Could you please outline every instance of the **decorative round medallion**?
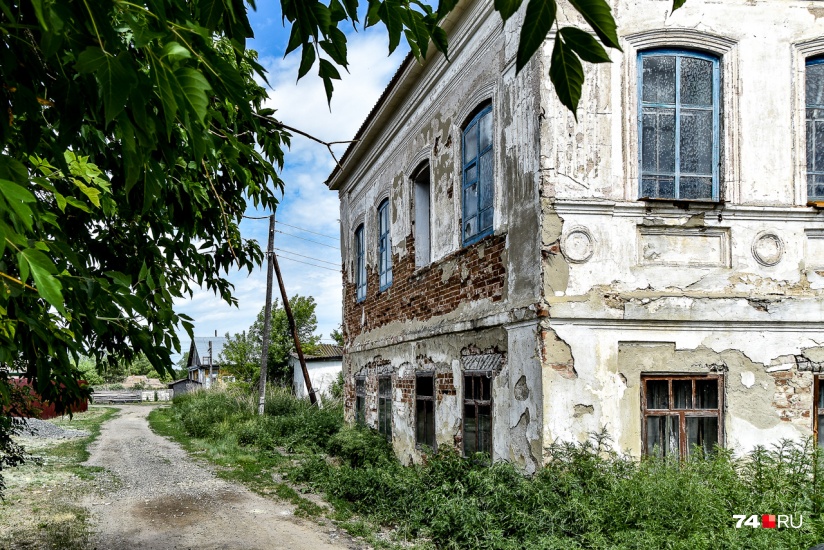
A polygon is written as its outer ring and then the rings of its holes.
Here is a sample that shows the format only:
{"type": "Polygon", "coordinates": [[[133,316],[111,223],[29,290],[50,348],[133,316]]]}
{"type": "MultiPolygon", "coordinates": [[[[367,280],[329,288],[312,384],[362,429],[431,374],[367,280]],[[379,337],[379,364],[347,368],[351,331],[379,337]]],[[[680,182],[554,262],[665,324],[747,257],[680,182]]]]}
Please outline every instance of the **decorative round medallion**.
{"type": "Polygon", "coordinates": [[[765,266],[773,266],[779,263],[783,255],[784,249],[784,243],[778,235],[770,231],[763,231],[757,235],[752,245],[752,253],[757,262],[765,266]]]}
{"type": "Polygon", "coordinates": [[[582,226],[572,227],[562,238],[561,243],[562,252],[568,261],[575,263],[583,263],[588,261],[592,256],[594,252],[594,240],[588,229],[582,226]]]}

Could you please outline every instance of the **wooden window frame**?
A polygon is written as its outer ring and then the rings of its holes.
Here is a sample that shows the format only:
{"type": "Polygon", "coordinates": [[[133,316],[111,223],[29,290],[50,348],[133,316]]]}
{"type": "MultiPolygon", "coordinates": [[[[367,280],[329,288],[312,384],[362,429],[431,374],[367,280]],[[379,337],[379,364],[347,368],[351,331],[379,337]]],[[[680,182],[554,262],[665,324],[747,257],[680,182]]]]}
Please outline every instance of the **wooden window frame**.
{"type": "Polygon", "coordinates": [[[679,457],[683,460],[688,458],[686,419],[690,417],[718,417],[718,446],[724,446],[725,438],[724,413],[724,397],[725,379],[723,374],[712,373],[706,374],[642,374],[640,378],[641,384],[641,414],[642,454],[648,457],[647,446],[647,417],[679,416],[679,457]],[[692,387],[691,402],[695,406],[696,388],[695,381],[706,380],[718,380],[718,407],[714,409],[673,409],[673,392],[672,381],[687,380],[693,381],[692,387]],[[669,381],[668,390],[668,409],[647,409],[647,381],[654,381],[658,380],[669,381]]]}
{"type": "MultiPolygon", "coordinates": [[[[673,48],[657,48],[638,51],[637,68],[638,111],[637,115],[638,149],[638,188],[639,198],[643,200],[657,200],[707,202],[720,202],[720,196],[721,113],[721,60],[719,56],[687,49],[673,48]],[[712,196],[708,198],[681,198],[680,193],[680,180],[681,176],[680,155],[681,104],[680,91],[680,67],[682,58],[695,58],[712,62],[713,77],[712,130],[712,196]],[[645,174],[643,168],[643,127],[644,107],[674,108],[675,127],[674,178],[674,197],[649,196],[643,193],[643,184],[644,176],[664,176],[669,174],[645,174]],[[675,104],[660,104],[643,101],[643,60],[648,57],[672,57],[676,59],[675,87],[675,104]]],[[[689,109],[704,110],[692,105],[689,109]]]]}
{"type": "Polygon", "coordinates": [[[415,448],[420,449],[426,446],[436,451],[437,445],[437,440],[435,432],[436,407],[435,394],[436,393],[434,372],[425,372],[423,373],[416,373],[415,380],[415,421],[414,425],[415,433],[415,448]],[[432,402],[432,426],[431,443],[418,440],[418,402],[432,402]],[[418,380],[421,378],[430,378],[432,382],[432,396],[421,396],[418,392],[418,380]]]}
{"type": "Polygon", "coordinates": [[[461,224],[461,230],[462,244],[466,246],[474,243],[493,233],[494,227],[494,197],[495,189],[494,166],[494,120],[492,120],[493,129],[491,131],[489,145],[482,150],[480,146],[481,142],[480,127],[478,133],[478,140],[475,156],[469,159],[464,159],[467,135],[473,127],[480,124],[481,120],[487,116],[493,117],[491,103],[485,103],[480,106],[478,111],[464,126],[462,130],[461,167],[461,211],[462,215],[461,224]],[[476,219],[480,224],[481,210],[481,180],[480,165],[481,157],[486,154],[492,155],[492,183],[491,181],[492,204],[487,208],[492,211],[489,227],[481,228],[473,235],[466,236],[466,216],[467,206],[465,200],[466,190],[473,185],[478,185],[476,219]],[[467,175],[473,167],[477,167],[475,179],[467,181],[467,175]]]}
{"type": "Polygon", "coordinates": [[[360,224],[356,229],[354,233],[355,239],[355,276],[356,298],[356,302],[361,302],[365,300],[366,296],[366,274],[365,255],[364,224],[360,224]]]}
{"type": "Polygon", "coordinates": [[[392,429],[393,404],[392,397],[392,380],[391,375],[382,375],[378,377],[378,391],[377,395],[378,407],[378,432],[382,434],[390,442],[393,436],[392,429]],[[385,414],[385,409],[388,405],[388,418],[385,414]],[[387,390],[382,386],[388,385],[387,390]]]}
{"type": "Polygon", "coordinates": [[[379,291],[383,291],[389,288],[392,284],[392,268],[391,247],[389,198],[382,200],[377,210],[378,224],[379,289],[379,291]]]}
{"type": "Polygon", "coordinates": [[[463,444],[462,453],[466,457],[466,449],[465,412],[467,405],[473,406],[475,411],[476,427],[475,440],[475,448],[480,452],[488,452],[489,456],[492,457],[492,452],[494,425],[494,407],[492,395],[492,373],[488,371],[465,371],[463,374],[463,388],[462,413],[464,417],[462,425],[463,444]],[[487,378],[489,381],[489,400],[469,398],[467,396],[467,378],[487,378]],[[478,420],[479,416],[478,409],[482,406],[488,406],[490,413],[489,438],[488,436],[489,448],[483,451],[480,450],[480,424],[478,420]]]}
{"type": "Polygon", "coordinates": [[[822,427],[819,421],[819,414],[824,415],[824,408],[819,409],[819,403],[821,387],[821,381],[824,374],[815,374],[813,381],[813,395],[812,412],[813,430],[815,441],[819,446],[824,446],[824,442],[819,441],[819,434],[822,427]]]}
{"type": "Polygon", "coordinates": [[[355,378],[355,423],[361,425],[365,425],[366,401],[366,378],[363,376],[359,376],[355,378]]]}
{"type": "MultiPolygon", "coordinates": [[[[806,95],[807,77],[807,73],[806,69],[812,66],[824,64],[824,56],[816,56],[805,59],[804,100],[804,112],[805,144],[808,150],[810,149],[809,142],[811,138],[815,139],[815,133],[814,128],[812,133],[806,130],[809,123],[807,115],[807,111],[811,109],[824,110],[824,105],[818,104],[810,104],[806,95]]],[[[809,170],[811,162],[808,154],[807,161],[804,168],[807,203],[817,205],[824,204],[824,195],[811,195],[809,180],[810,176],[820,176],[824,175],[824,170],[809,170]]],[[[813,148],[824,147],[824,144],[818,144],[817,147],[814,141],[813,148]]],[[[814,149],[811,154],[815,157],[814,149]]]]}

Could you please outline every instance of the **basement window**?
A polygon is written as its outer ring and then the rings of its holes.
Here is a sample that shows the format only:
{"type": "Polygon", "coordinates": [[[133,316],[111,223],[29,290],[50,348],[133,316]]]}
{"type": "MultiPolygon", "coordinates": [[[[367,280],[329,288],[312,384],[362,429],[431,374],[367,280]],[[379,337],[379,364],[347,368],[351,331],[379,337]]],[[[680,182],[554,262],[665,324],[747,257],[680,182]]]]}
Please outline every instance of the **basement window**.
{"type": "Polygon", "coordinates": [[[463,434],[464,456],[471,456],[479,452],[492,456],[492,425],[491,374],[487,372],[476,372],[464,375],[464,407],[463,434]]]}
{"type": "Polygon", "coordinates": [[[356,397],[355,402],[355,419],[356,423],[361,425],[365,424],[365,416],[366,398],[365,381],[365,377],[357,377],[355,380],[355,393],[356,397]]]}
{"type": "Polygon", "coordinates": [[[382,376],[378,378],[378,430],[388,441],[392,441],[392,397],[391,393],[392,387],[391,376],[382,376]]]}
{"type": "Polygon", "coordinates": [[[723,429],[723,378],[719,375],[683,375],[657,376],[642,376],[642,433],[644,453],[649,456],[688,458],[698,447],[704,455],[712,454],[715,446],[721,444],[723,429]]]}
{"type": "Polygon", "coordinates": [[[416,415],[415,419],[416,433],[416,445],[419,447],[425,446],[434,449],[436,445],[435,440],[434,393],[434,378],[433,373],[421,373],[416,376],[416,415]]]}

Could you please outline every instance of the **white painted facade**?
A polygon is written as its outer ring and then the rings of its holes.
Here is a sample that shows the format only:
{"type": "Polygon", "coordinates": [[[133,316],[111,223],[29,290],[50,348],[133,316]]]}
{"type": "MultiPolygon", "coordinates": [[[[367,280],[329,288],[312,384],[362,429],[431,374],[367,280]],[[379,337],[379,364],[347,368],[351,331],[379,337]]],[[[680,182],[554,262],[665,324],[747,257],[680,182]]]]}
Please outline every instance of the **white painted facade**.
{"type": "MultiPolygon", "coordinates": [[[[337,379],[342,370],[342,361],[338,359],[323,360],[317,359],[307,359],[306,363],[311,383],[317,395],[329,396],[331,386],[337,379]]],[[[290,365],[293,372],[293,387],[296,396],[300,398],[308,398],[305,382],[300,364],[296,357],[292,356],[290,359],[290,365]]]]}
{"type": "MultiPolygon", "coordinates": [[[[463,1],[444,26],[450,37],[451,63],[436,55],[422,65],[407,63],[372,114],[328,183],[340,193],[345,286],[354,284],[352,244],[355,228],[365,224],[367,265],[376,268],[375,209],[385,197],[390,199],[392,244],[397,267],[409,253],[415,257],[415,187],[411,179],[421,162],[429,160],[431,179],[430,265],[394,279],[400,298],[396,318],[385,318],[391,296],[368,290],[365,303],[344,292],[346,347],[344,373],[350,389],[357,375],[367,376],[367,424],[378,424],[372,380],[382,373],[393,376],[393,442],[400,457],[421,458],[415,442],[415,408],[402,384],[426,369],[453,375],[454,391],[445,386],[435,413],[438,444],[461,446],[463,377],[470,354],[495,349],[503,353],[503,364],[493,375],[493,457],[517,462],[530,471],[543,460],[546,447],[556,440],[585,440],[591,432],[606,428],[618,449],[638,457],[643,451],[641,385],[645,374],[722,375],[723,404],[720,443],[740,453],[785,438],[806,438],[814,432],[813,381],[824,365],[824,212],[806,203],[805,62],[824,53],[824,9],[816,2],[789,0],[711,2],[690,0],[672,15],[670,0],[611,1],[623,51],[611,51],[612,64],[585,67],[586,78],[577,120],[558,102],[547,75],[552,41],[516,76],[514,62],[522,12],[503,25],[489,2],[463,1]],[[719,201],[639,200],[638,52],[659,48],[691,50],[716,56],[720,62],[719,201]],[[494,238],[505,238],[505,276],[500,295],[464,299],[447,311],[422,314],[411,305],[440,291],[418,284],[434,269],[443,283],[458,275],[466,287],[484,281],[461,263],[461,166],[459,160],[463,122],[482,101],[491,101],[494,119],[494,238]]],[[[561,26],[573,9],[558,10],[561,26]]],[[[484,258],[483,246],[471,253],[484,258]]]]}

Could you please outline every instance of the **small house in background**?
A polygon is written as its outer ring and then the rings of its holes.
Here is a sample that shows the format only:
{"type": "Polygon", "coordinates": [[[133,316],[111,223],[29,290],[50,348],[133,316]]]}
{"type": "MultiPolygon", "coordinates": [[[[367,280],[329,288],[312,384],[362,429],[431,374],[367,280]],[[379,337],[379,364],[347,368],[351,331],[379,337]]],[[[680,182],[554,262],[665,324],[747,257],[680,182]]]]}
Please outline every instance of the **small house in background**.
{"type": "Polygon", "coordinates": [[[195,337],[190,346],[187,366],[188,370],[188,379],[196,381],[202,384],[204,388],[210,388],[213,382],[216,382],[220,374],[220,369],[219,358],[226,340],[226,337],[195,337]]]}
{"type": "Polygon", "coordinates": [[[168,388],[172,390],[174,395],[180,395],[194,391],[202,388],[202,384],[196,380],[186,379],[181,379],[175,381],[168,384],[168,388]]]}
{"type": "MultiPolygon", "coordinates": [[[[339,346],[327,344],[319,344],[312,355],[304,355],[311,383],[317,395],[329,394],[331,385],[342,371],[343,348],[339,346]]],[[[307,391],[300,363],[296,354],[291,354],[290,363],[292,369],[294,390],[297,397],[308,397],[307,391]]]]}

